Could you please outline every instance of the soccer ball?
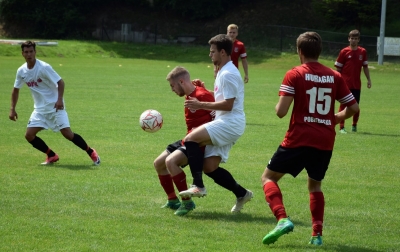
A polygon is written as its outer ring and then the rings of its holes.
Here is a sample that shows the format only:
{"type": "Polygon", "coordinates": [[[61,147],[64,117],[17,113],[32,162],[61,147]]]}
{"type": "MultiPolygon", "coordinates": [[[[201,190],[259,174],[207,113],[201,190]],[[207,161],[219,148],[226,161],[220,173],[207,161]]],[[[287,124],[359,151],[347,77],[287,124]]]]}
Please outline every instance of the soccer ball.
{"type": "Polygon", "coordinates": [[[144,131],[152,133],[157,132],[162,127],[163,123],[163,118],[161,114],[157,111],[152,109],[151,109],[144,111],[141,115],[139,121],[140,126],[144,131]]]}

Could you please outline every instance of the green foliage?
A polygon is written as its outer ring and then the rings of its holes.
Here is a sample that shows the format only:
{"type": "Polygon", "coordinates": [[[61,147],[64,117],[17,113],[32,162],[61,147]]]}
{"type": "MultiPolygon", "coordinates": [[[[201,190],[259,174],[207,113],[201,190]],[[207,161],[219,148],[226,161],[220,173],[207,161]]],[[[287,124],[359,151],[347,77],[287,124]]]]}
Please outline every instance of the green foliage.
{"type": "MultiPolygon", "coordinates": [[[[381,15],[381,8],[382,0],[314,0],[312,2],[316,12],[324,18],[324,21],[331,29],[336,30],[350,29],[358,29],[361,31],[372,26],[376,26],[380,23],[381,15]]],[[[398,13],[400,6],[400,2],[396,0],[388,0],[387,5],[386,22],[390,22],[398,20],[398,13]]]]}
{"type": "Polygon", "coordinates": [[[211,18],[216,18],[230,10],[236,5],[240,3],[246,2],[250,2],[253,0],[222,0],[218,1],[208,0],[204,0],[200,1],[196,0],[167,0],[169,1],[161,0],[155,0],[154,6],[159,9],[164,9],[166,8],[173,11],[176,15],[193,20],[203,20],[211,18]]]}
{"type": "MultiPolygon", "coordinates": [[[[0,22],[3,23],[3,30],[8,34],[14,37],[34,37],[58,39],[61,38],[89,38],[92,30],[91,21],[87,19],[95,10],[115,3],[111,0],[95,1],[97,0],[71,0],[67,1],[47,0],[4,0],[0,2],[0,22]]],[[[144,0],[125,0],[118,3],[123,4],[131,4],[135,6],[148,6],[148,2],[144,0]]]]}

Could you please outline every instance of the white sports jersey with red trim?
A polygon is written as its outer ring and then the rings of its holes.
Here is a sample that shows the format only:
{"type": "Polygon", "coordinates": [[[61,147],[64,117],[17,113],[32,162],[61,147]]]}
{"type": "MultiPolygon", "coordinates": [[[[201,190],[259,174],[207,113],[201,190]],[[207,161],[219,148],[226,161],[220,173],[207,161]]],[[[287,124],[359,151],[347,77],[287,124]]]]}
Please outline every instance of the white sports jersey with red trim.
{"type": "MultiPolygon", "coordinates": [[[[55,112],[54,106],[58,98],[58,86],[57,82],[62,79],[53,69],[49,64],[40,60],[36,59],[35,65],[32,69],[28,69],[27,63],[23,64],[17,71],[14,87],[20,89],[25,84],[29,87],[34,101],[34,111],[41,113],[48,113],[55,112]]],[[[64,107],[65,110],[65,104],[64,107]]]]}

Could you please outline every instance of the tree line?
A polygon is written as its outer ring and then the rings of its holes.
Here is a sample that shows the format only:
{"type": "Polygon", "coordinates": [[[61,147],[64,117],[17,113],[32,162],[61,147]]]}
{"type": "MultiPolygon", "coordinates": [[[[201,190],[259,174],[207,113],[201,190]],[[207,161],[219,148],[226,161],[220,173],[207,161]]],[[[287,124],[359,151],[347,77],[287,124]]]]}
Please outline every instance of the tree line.
{"type": "MultiPolygon", "coordinates": [[[[50,0],[0,0],[0,22],[6,35],[10,37],[30,37],[60,39],[83,38],[90,38],[94,24],[91,19],[96,10],[117,4],[125,5],[129,8],[139,8],[154,12],[158,11],[169,12],[182,19],[199,22],[216,18],[229,11],[238,11],[234,7],[242,4],[260,1],[270,1],[272,7],[274,2],[282,2],[304,4],[312,7],[312,12],[321,17],[321,22],[317,24],[310,24],[310,28],[317,29],[326,29],[334,31],[352,26],[360,29],[364,28],[379,27],[381,12],[381,0],[312,0],[310,5],[310,0],[188,0],[70,0],[66,1],[50,0]]],[[[387,0],[387,14],[386,21],[391,31],[400,31],[400,26],[400,0],[387,0]]]]}

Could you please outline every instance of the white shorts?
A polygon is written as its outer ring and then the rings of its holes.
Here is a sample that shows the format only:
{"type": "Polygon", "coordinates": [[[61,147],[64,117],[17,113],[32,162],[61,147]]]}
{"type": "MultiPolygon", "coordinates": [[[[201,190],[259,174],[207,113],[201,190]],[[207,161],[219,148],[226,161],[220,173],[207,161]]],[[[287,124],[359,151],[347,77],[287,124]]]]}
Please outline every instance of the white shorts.
{"type": "Polygon", "coordinates": [[[216,146],[222,146],[235,143],[243,133],[244,132],[244,128],[240,127],[240,128],[233,124],[228,121],[218,119],[215,120],[205,124],[204,125],[209,135],[213,145],[216,146]]]}
{"type": "Polygon", "coordinates": [[[226,163],[228,159],[230,150],[234,144],[233,142],[232,144],[230,144],[222,146],[206,145],[205,151],[204,158],[215,156],[217,156],[221,157],[221,163],[226,163]]]}
{"type": "Polygon", "coordinates": [[[221,156],[221,162],[225,163],[229,156],[229,152],[232,147],[239,138],[244,132],[244,125],[242,128],[240,124],[234,124],[225,120],[217,119],[204,125],[209,135],[213,145],[207,145],[206,148],[204,157],[217,156],[221,156]]]}
{"type": "Polygon", "coordinates": [[[66,128],[70,127],[70,125],[67,113],[65,110],[58,110],[58,112],[53,112],[44,114],[33,111],[30,117],[27,127],[37,127],[46,129],[46,130],[50,128],[52,131],[57,132],[64,128],[66,128]]]}

